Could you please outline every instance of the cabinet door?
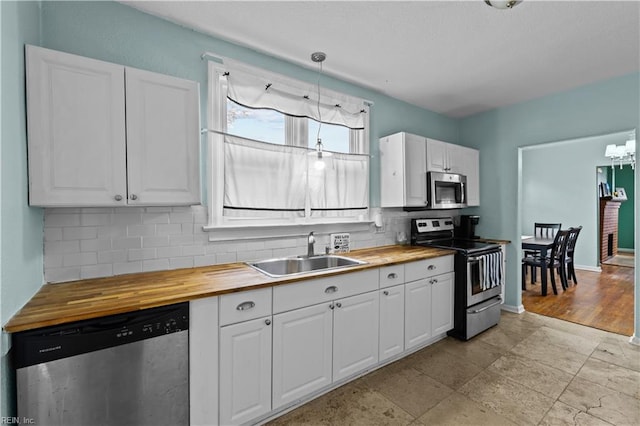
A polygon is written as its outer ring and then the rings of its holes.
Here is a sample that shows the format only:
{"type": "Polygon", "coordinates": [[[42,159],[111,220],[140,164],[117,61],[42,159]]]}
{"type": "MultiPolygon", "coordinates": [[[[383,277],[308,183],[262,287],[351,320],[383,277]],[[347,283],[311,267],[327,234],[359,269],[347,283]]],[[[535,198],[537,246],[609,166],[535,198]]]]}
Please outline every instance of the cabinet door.
{"type": "Polygon", "coordinates": [[[330,302],[316,305],[279,314],[273,316],[273,409],[279,408],[328,385],[332,382],[332,333],[333,313],[330,302]]]}
{"type": "Polygon", "coordinates": [[[479,164],[479,151],[475,149],[462,147],[464,155],[461,159],[461,174],[464,174],[467,178],[467,206],[480,206],[479,164]]]}
{"type": "Polygon", "coordinates": [[[402,207],[404,204],[404,160],[404,146],[402,134],[399,133],[379,139],[380,161],[380,177],[381,207],[402,207]]]}
{"type": "Polygon", "coordinates": [[[423,207],[427,205],[426,188],[426,139],[422,137],[410,134],[405,134],[405,206],[423,207]]]}
{"type": "Polygon", "coordinates": [[[429,282],[430,277],[405,284],[405,350],[416,346],[428,340],[431,336],[431,285],[429,282]]]}
{"type": "Polygon", "coordinates": [[[218,402],[219,343],[218,336],[218,296],[193,300],[189,302],[190,311],[189,316],[189,385],[190,423],[194,425],[204,425],[214,423],[219,417],[218,402]]]}
{"type": "Polygon", "coordinates": [[[130,68],[126,68],[127,109],[127,160],[129,204],[146,205],[186,205],[199,203],[200,197],[199,183],[200,179],[199,156],[199,88],[198,83],[173,77],[130,68]]]}
{"type": "Polygon", "coordinates": [[[453,328],[454,286],[454,273],[447,273],[428,279],[431,284],[431,314],[432,336],[443,333],[453,328]]]}
{"type": "Polygon", "coordinates": [[[271,317],[267,317],[226,326],[220,328],[220,424],[227,425],[244,423],[271,411],[271,360],[272,340],[271,317]]]}
{"type": "Polygon", "coordinates": [[[29,184],[29,201],[31,205],[44,206],[101,206],[122,205],[126,203],[125,114],[124,67],[78,56],[32,46],[26,46],[29,184]]]}
{"type": "Polygon", "coordinates": [[[426,171],[446,172],[449,171],[448,167],[447,147],[448,143],[432,139],[427,139],[426,158],[426,171]]]}
{"type": "Polygon", "coordinates": [[[405,317],[404,313],[405,295],[405,285],[398,285],[380,290],[380,310],[379,351],[379,361],[383,361],[403,352],[404,350],[404,325],[405,317]]]}
{"type": "Polygon", "coordinates": [[[333,381],[347,377],[377,363],[378,359],[379,295],[378,290],[359,295],[337,300],[335,304],[334,314],[333,361],[333,381]]]}

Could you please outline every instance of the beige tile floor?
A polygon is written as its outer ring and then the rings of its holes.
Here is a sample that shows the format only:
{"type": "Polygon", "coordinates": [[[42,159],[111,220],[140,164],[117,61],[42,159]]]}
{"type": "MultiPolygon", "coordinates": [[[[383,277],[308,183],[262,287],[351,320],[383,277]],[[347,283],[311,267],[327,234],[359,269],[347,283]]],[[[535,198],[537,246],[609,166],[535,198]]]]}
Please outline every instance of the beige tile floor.
{"type": "Polygon", "coordinates": [[[503,313],[500,324],[468,342],[448,338],[324,395],[273,421],[272,425],[512,425],[640,425],[640,347],[630,345],[626,337],[531,313],[517,314],[503,313]]]}

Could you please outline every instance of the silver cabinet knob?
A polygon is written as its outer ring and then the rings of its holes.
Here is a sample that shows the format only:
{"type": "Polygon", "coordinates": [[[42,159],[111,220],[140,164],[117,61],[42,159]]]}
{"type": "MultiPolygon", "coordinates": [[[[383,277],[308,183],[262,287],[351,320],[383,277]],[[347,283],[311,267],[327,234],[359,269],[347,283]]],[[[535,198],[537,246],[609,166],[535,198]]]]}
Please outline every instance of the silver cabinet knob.
{"type": "Polygon", "coordinates": [[[265,323],[268,327],[271,323],[271,320],[270,319],[266,319],[265,322],[265,323]]]}
{"type": "Polygon", "coordinates": [[[383,294],[386,296],[390,295],[389,294],[389,292],[385,290],[384,292],[383,290],[383,294]]]}
{"type": "Polygon", "coordinates": [[[115,195],[114,199],[117,201],[121,201],[123,197],[119,194],[116,194],[118,195],[115,195]]]}
{"type": "Polygon", "coordinates": [[[130,196],[131,201],[132,200],[137,200],[138,197],[136,196],[138,195],[132,194],[130,196]]]}
{"type": "Polygon", "coordinates": [[[341,306],[343,305],[339,302],[335,304],[337,305],[336,306],[339,308],[343,307],[341,306]]]}
{"type": "Polygon", "coordinates": [[[333,303],[329,305],[329,308],[333,310],[335,307],[333,303]]]}

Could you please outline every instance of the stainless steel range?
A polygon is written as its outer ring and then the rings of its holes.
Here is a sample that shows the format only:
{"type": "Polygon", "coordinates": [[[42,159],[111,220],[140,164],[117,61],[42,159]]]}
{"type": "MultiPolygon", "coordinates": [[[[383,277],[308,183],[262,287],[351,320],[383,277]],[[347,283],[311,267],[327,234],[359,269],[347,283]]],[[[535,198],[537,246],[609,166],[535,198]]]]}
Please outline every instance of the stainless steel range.
{"type": "Polygon", "coordinates": [[[450,335],[463,340],[467,340],[498,323],[500,316],[502,269],[502,253],[499,245],[471,240],[460,239],[454,237],[454,223],[452,218],[440,218],[411,219],[411,244],[432,247],[455,250],[455,268],[454,329],[449,332],[450,335]]]}

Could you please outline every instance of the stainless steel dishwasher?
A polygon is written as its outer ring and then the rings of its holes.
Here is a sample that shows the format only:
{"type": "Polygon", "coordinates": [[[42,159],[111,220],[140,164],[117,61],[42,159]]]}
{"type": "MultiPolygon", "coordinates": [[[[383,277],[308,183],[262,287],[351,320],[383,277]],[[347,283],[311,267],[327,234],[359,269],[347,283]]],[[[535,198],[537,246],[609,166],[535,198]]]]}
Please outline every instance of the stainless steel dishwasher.
{"type": "Polygon", "coordinates": [[[17,400],[17,413],[20,418],[32,419],[34,425],[116,425],[189,425],[188,335],[189,317],[188,302],[174,305],[17,333],[13,335],[14,360],[16,368],[17,400]]]}

